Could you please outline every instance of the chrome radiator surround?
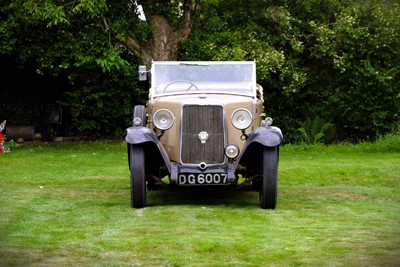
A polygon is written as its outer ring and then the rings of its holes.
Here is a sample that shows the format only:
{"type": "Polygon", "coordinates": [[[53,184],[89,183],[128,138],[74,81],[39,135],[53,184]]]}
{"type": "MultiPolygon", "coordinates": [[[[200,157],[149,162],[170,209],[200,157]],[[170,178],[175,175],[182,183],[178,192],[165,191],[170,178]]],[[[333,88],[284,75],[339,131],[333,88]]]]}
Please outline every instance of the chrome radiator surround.
{"type": "Polygon", "coordinates": [[[225,127],[223,106],[218,105],[185,105],[182,110],[181,119],[181,162],[188,164],[199,164],[203,162],[207,164],[219,164],[224,163],[225,159],[224,155],[225,139],[225,127]],[[207,133],[207,139],[201,138],[207,133]]]}

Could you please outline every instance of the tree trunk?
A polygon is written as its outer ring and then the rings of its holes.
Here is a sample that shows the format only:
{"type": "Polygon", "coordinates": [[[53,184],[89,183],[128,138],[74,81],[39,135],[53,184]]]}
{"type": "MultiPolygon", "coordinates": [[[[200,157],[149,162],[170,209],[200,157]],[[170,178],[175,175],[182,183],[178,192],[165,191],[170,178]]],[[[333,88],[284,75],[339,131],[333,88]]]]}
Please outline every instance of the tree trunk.
{"type": "Polygon", "coordinates": [[[149,66],[153,60],[156,61],[173,61],[178,60],[179,42],[181,40],[186,40],[191,32],[192,26],[190,16],[190,10],[185,11],[185,22],[181,28],[175,30],[166,18],[160,15],[146,15],[147,22],[151,25],[152,31],[152,36],[148,43],[140,43],[133,37],[128,37],[125,43],[125,46],[138,57],[143,60],[143,63],[149,66]]]}
{"type": "Polygon", "coordinates": [[[144,53],[144,58],[143,58],[146,63],[150,63],[152,59],[153,60],[161,61],[176,60],[178,59],[178,35],[172,28],[168,21],[164,17],[158,15],[150,16],[149,15],[148,20],[152,27],[153,31],[153,36],[148,45],[143,49],[144,53]]]}

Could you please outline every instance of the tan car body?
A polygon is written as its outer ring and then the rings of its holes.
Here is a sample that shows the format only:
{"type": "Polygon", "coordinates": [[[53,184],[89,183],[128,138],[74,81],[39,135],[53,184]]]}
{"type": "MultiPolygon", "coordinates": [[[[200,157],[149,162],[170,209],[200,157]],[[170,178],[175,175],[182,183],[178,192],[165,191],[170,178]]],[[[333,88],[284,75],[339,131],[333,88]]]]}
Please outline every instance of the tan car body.
{"type": "MultiPolygon", "coordinates": [[[[230,122],[233,112],[240,108],[245,108],[253,112],[252,124],[247,131],[250,132],[261,125],[263,110],[263,99],[259,99],[251,97],[232,95],[211,94],[204,97],[197,95],[171,96],[156,98],[153,103],[152,102],[147,109],[149,116],[147,117],[152,118],[153,113],[161,108],[170,110],[173,114],[175,118],[174,124],[164,135],[160,140],[167,152],[171,161],[173,161],[181,163],[180,154],[181,111],[183,106],[192,104],[208,106],[209,105],[219,105],[223,106],[224,112],[224,117],[226,129],[226,138],[225,142],[228,144],[235,144],[241,150],[246,141],[241,139],[242,132],[234,127],[230,122]]],[[[148,122],[148,127],[159,133],[159,132],[150,119],[148,122]]],[[[262,90],[261,85],[258,89],[262,90]]]]}
{"type": "MultiPolygon", "coordinates": [[[[275,208],[276,198],[277,170],[279,146],[283,138],[280,128],[269,125],[273,122],[269,117],[263,121],[264,111],[263,89],[256,81],[255,62],[153,62],[151,70],[151,86],[146,106],[135,106],[133,117],[133,126],[128,128],[125,140],[128,145],[129,165],[131,172],[132,207],[142,207],[146,205],[145,186],[149,189],[156,183],[165,182],[164,178],[168,176],[168,182],[181,186],[224,185],[238,185],[239,176],[244,177],[253,185],[254,189],[260,191],[260,203],[262,208],[275,208]],[[247,126],[240,126],[242,122],[247,126]],[[164,129],[163,122],[167,125],[164,129]],[[240,117],[240,113],[246,114],[240,117]]],[[[142,67],[138,74],[142,75],[148,72],[142,67]]]]}

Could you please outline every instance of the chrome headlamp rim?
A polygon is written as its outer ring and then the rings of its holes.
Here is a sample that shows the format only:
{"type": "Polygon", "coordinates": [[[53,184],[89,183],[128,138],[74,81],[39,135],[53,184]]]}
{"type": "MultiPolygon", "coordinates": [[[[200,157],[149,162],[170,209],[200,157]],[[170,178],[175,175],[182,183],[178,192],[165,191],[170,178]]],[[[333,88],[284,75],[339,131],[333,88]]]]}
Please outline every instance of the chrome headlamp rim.
{"type": "Polygon", "coordinates": [[[237,109],[232,113],[231,122],[234,127],[240,130],[244,130],[250,127],[250,126],[252,122],[252,115],[250,111],[244,108],[240,108],[238,109],[237,109]],[[247,120],[248,121],[240,121],[244,119],[243,118],[247,120]],[[245,117],[242,116],[244,115],[245,117]]]}
{"type": "Polygon", "coordinates": [[[156,111],[153,116],[153,122],[156,128],[157,128],[163,131],[166,130],[170,129],[173,126],[175,119],[171,111],[167,109],[160,109],[156,111]]]}
{"type": "Polygon", "coordinates": [[[239,150],[238,146],[237,146],[233,144],[229,144],[225,149],[225,154],[229,159],[233,159],[237,157],[238,156],[240,151],[239,150]]]}

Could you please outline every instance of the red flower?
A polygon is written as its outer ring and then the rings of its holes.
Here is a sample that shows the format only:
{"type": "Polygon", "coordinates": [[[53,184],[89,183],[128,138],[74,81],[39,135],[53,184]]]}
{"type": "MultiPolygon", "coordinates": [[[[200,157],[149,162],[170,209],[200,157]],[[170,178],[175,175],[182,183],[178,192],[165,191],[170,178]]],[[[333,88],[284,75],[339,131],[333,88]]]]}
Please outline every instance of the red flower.
{"type": "Polygon", "coordinates": [[[3,139],[4,136],[3,133],[0,133],[0,142],[1,142],[5,141],[3,139]]]}

